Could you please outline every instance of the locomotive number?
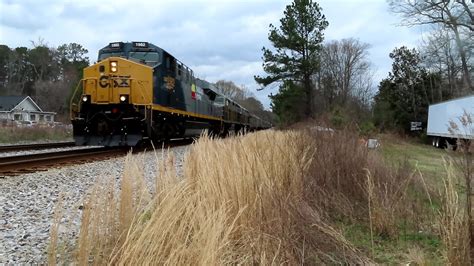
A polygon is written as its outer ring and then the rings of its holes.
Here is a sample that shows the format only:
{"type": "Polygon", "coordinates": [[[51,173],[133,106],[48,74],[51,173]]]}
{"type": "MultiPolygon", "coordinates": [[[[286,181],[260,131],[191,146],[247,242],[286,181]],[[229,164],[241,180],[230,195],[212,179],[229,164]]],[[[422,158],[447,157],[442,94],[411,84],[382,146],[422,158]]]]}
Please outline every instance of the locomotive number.
{"type": "Polygon", "coordinates": [[[143,48],[147,48],[148,47],[148,43],[146,42],[133,42],[133,47],[143,48]]]}

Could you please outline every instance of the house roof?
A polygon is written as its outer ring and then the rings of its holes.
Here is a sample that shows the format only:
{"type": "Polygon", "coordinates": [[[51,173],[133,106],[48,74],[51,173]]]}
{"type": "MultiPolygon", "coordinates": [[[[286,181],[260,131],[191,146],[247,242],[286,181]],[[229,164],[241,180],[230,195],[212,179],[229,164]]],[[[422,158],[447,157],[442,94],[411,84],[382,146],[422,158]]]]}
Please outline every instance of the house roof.
{"type": "Polygon", "coordinates": [[[28,96],[0,96],[0,111],[9,111],[11,110],[23,101],[28,96]]]}
{"type": "Polygon", "coordinates": [[[0,112],[9,112],[16,108],[16,107],[21,105],[24,101],[29,101],[33,106],[33,107],[37,109],[36,111],[38,112],[47,113],[52,113],[56,114],[53,112],[44,112],[33,100],[30,96],[0,96],[0,112]]]}

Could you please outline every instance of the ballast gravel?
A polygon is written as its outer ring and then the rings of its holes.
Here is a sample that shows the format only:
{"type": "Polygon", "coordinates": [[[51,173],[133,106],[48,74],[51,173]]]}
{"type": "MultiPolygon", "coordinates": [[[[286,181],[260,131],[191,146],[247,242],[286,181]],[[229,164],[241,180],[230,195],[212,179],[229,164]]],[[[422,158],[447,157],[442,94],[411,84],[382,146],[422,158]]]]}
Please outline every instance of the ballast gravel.
{"type": "Polygon", "coordinates": [[[9,152],[0,152],[0,158],[5,157],[16,156],[34,154],[46,153],[55,152],[65,151],[74,150],[88,149],[94,147],[98,148],[102,146],[71,146],[71,147],[51,148],[48,149],[30,150],[13,151],[9,152]]]}
{"type": "MultiPolygon", "coordinates": [[[[95,162],[52,169],[42,172],[33,173],[10,177],[0,178],[0,265],[7,264],[47,263],[47,251],[50,240],[50,229],[53,222],[55,209],[59,196],[63,195],[62,202],[64,217],[74,217],[69,220],[62,218],[61,224],[68,224],[67,229],[59,227],[59,232],[62,237],[66,236],[70,239],[75,239],[79,233],[81,207],[85,196],[93,183],[99,178],[115,177],[119,179],[122,174],[125,157],[118,158],[95,162]]],[[[157,171],[157,157],[161,159],[161,149],[155,152],[148,152],[132,156],[143,156],[145,163],[144,173],[146,178],[150,183],[154,182],[157,171]]],[[[184,155],[190,146],[181,146],[168,149],[175,155],[175,164],[178,174],[182,176],[182,168],[184,155]]]]}

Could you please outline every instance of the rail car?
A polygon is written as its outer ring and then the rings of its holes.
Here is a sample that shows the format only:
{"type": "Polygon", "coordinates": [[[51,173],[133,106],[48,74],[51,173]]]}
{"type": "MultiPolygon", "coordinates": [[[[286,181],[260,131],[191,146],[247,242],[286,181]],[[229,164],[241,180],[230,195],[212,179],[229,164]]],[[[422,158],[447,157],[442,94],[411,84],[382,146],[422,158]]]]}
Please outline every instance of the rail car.
{"type": "Polygon", "coordinates": [[[271,127],[270,123],[252,114],[233,100],[221,94],[215,84],[196,78],[192,70],[169,53],[159,47],[147,42],[114,42],[99,50],[98,62],[84,69],[82,79],[71,100],[71,118],[76,145],[133,146],[144,140],[158,141],[168,139],[200,135],[205,130],[216,135],[222,135],[243,130],[257,130],[271,127]]]}

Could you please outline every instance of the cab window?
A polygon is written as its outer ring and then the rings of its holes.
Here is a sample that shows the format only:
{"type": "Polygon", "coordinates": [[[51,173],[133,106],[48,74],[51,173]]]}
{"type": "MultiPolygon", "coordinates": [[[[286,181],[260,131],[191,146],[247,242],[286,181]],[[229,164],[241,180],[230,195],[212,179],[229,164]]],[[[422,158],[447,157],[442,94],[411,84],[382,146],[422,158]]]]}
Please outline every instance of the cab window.
{"type": "Polygon", "coordinates": [[[158,64],[159,60],[159,54],[156,52],[130,52],[129,55],[129,59],[130,59],[139,63],[143,63],[150,66],[154,66],[158,64]]]}
{"type": "Polygon", "coordinates": [[[110,57],[119,57],[124,56],[124,53],[119,51],[120,52],[109,52],[101,53],[99,56],[98,60],[100,61],[110,57]]]}

